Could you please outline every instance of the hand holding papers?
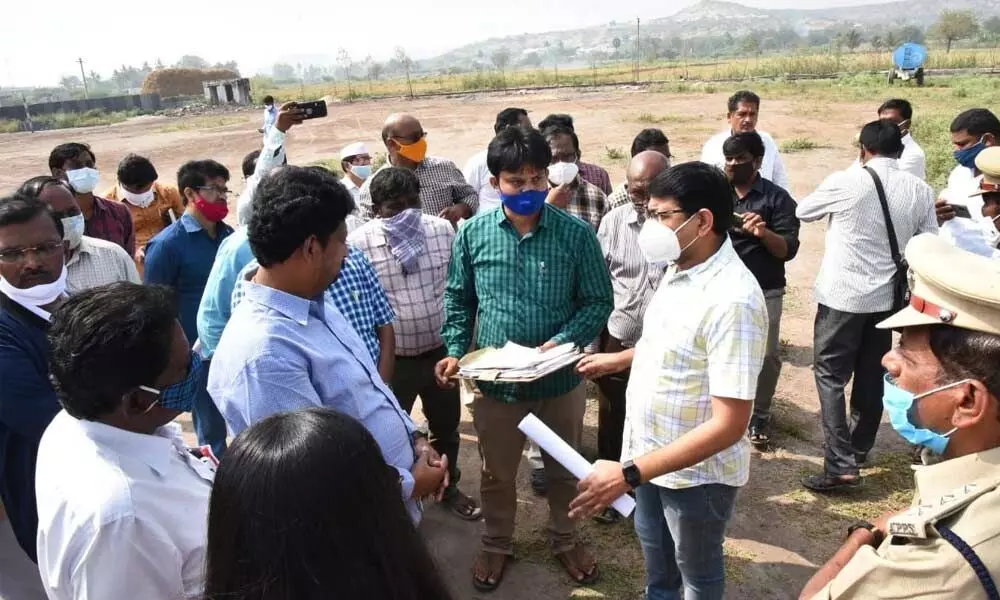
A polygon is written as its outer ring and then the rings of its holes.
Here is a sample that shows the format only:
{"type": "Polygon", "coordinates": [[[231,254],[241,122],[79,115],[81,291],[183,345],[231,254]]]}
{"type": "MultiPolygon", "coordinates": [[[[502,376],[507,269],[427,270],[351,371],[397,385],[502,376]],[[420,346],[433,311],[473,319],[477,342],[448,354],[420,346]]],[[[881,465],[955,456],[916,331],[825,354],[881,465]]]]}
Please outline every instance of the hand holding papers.
{"type": "MultiPolygon", "coordinates": [[[[528,414],[520,423],[518,427],[524,434],[537,444],[559,463],[579,479],[585,479],[593,470],[593,465],[584,458],[536,417],[532,414],[528,414]]],[[[627,494],[612,502],[612,506],[623,516],[629,516],[635,508],[635,500],[627,494]]]]}
{"type": "Polygon", "coordinates": [[[482,349],[467,355],[459,362],[458,378],[505,382],[529,382],[576,363],[582,356],[579,350],[571,343],[564,344],[545,351],[508,342],[504,347],[482,349]]]}

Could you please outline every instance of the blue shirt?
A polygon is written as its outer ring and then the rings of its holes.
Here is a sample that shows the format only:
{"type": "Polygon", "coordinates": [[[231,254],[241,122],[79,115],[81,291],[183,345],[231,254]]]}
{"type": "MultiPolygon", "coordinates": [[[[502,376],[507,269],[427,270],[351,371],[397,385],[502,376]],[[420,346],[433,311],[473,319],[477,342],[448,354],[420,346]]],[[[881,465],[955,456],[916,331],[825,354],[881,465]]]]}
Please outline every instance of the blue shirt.
{"type": "MultiPolygon", "coordinates": [[[[354,246],[349,246],[349,252],[343,263],[339,277],[328,289],[336,307],[352,326],[361,338],[377,366],[382,353],[377,328],[392,323],[397,318],[386,293],[371,262],[363,252],[354,246]]],[[[256,260],[246,266],[238,278],[231,294],[233,310],[241,301],[244,294],[243,288],[250,273],[257,269],[256,260]]]]}
{"type": "Polygon", "coordinates": [[[0,498],[18,543],[32,560],[36,561],[36,538],[38,522],[35,487],[35,470],[38,448],[43,433],[60,408],[57,396],[50,382],[48,360],[49,344],[46,338],[49,323],[0,293],[0,498]]]}
{"type": "Polygon", "coordinates": [[[247,237],[246,228],[241,228],[225,239],[220,245],[206,284],[197,313],[197,323],[198,337],[201,341],[204,356],[211,357],[230,318],[233,292],[239,274],[254,258],[247,237]]]}
{"type": "Polygon", "coordinates": [[[179,298],[179,319],[190,344],[198,338],[197,315],[200,304],[220,243],[234,231],[231,227],[221,222],[216,225],[216,238],[212,239],[193,216],[186,213],[149,241],[146,247],[144,278],[145,284],[160,284],[172,287],[177,291],[179,298]]]}
{"type": "Polygon", "coordinates": [[[244,297],[235,309],[218,346],[210,368],[208,391],[223,415],[232,434],[237,435],[250,426],[275,413],[314,407],[333,408],[360,421],[376,439],[387,463],[399,471],[402,483],[402,496],[414,521],[420,521],[420,506],[411,497],[414,485],[411,469],[416,459],[413,443],[414,424],[380,376],[370,354],[364,350],[361,339],[337,308],[328,292],[311,301],[250,282],[243,282],[244,297]]]}

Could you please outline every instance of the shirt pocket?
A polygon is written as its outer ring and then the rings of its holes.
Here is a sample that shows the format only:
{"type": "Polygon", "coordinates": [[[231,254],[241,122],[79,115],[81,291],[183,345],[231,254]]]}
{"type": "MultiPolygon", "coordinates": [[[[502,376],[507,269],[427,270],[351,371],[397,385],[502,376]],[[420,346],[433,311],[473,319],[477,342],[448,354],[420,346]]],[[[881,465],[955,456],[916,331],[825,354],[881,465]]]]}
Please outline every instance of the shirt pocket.
{"type": "Polygon", "coordinates": [[[573,257],[567,252],[560,250],[540,254],[522,253],[519,257],[519,266],[523,274],[522,283],[525,298],[536,305],[550,309],[567,310],[572,308],[577,270],[573,257]]]}

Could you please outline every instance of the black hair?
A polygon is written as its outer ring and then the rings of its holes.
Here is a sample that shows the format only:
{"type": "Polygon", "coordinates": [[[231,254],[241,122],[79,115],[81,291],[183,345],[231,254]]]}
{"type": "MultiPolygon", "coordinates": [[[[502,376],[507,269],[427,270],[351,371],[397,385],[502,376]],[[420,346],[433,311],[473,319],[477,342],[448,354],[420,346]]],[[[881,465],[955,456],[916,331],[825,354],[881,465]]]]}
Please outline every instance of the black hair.
{"type": "Polygon", "coordinates": [[[765,146],[759,134],[755,132],[746,132],[733,135],[724,142],[723,149],[723,153],[726,158],[737,156],[745,152],[749,152],[754,159],[763,158],[765,154],[765,146]]]}
{"type": "Polygon", "coordinates": [[[534,167],[539,170],[547,169],[552,159],[551,148],[546,140],[538,131],[521,126],[507,128],[498,133],[488,146],[487,157],[487,165],[490,172],[494,177],[499,177],[501,172],[518,172],[526,165],[534,167]]]}
{"type": "Polygon", "coordinates": [[[45,188],[51,185],[61,186],[70,193],[75,195],[75,191],[71,185],[64,180],[46,175],[34,177],[24,182],[17,191],[16,194],[38,199],[45,188]]]}
{"type": "Polygon", "coordinates": [[[49,367],[53,384],[63,408],[76,419],[95,420],[118,409],[124,395],[140,386],[154,386],[158,377],[167,369],[173,347],[178,311],[177,299],[173,290],[165,286],[119,282],[90,289],[71,296],[53,315],[48,335],[50,346],[49,367]]]}
{"type": "Polygon", "coordinates": [[[631,148],[631,156],[634,157],[640,153],[654,147],[666,147],[668,150],[668,157],[670,157],[669,150],[669,140],[662,130],[655,128],[648,128],[643,130],[634,138],[631,148]]]}
{"type": "Polygon", "coordinates": [[[0,198],[0,228],[10,225],[18,225],[27,223],[41,215],[47,215],[52,221],[60,238],[64,236],[64,229],[61,220],[54,215],[49,205],[36,197],[16,193],[11,196],[0,198]]]}
{"type": "Polygon", "coordinates": [[[135,154],[130,153],[121,160],[118,166],[117,173],[117,177],[120,184],[131,187],[143,187],[154,182],[158,179],[158,174],[154,166],[148,158],[135,154]]]}
{"type": "Polygon", "coordinates": [[[912,118],[913,110],[911,103],[904,99],[894,98],[886,101],[879,107],[877,114],[880,114],[885,111],[892,110],[897,111],[904,120],[909,120],[912,118]]]}
{"type": "Polygon", "coordinates": [[[544,131],[551,127],[560,126],[575,130],[573,118],[567,114],[550,114],[538,124],[539,130],[544,131]]]}
{"type": "Polygon", "coordinates": [[[929,328],[929,344],[932,352],[939,362],[941,367],[938,378],[938,383],[944,385],[965,379],[974,379],[982,382],[993,396],[1000,399],[1000,370],[995,368],[1000,360],[1000,336],[993,334],[944,325],[934,325],[929,328]]]}
{"type": "Polygon", "coordinates": [[[373,207],[377,208],[388,202],[397,201],[402,201],[409,206],[415,202],[419,205],[420,182],[412,170],[395,167],[388,167],[381,170],[373,176],[369,189],[373,207]]]}
{"type": "Polygon", "coordinates": [[[890,120],[881,119],[868,123],[862,128],[859,140],[862,148],[875,155],[892,158],[896,158],[903,152],[903,146],[901,132],[898,126],[890,120]]]}
{"type": "Polygon", "coordinates": [[[954,133],[965,131],[971,135],[981,138],[983,135],[989,133],[1000,139],[1000,121],[995,114],[987,109],[981,108],[967,110],[959,114],[951,123],[950,132],[954,133]]]}
{"type": "Polygon", "coordinates": [[[311,237],[315,237],[324,248],[331,236],[342,224],[355,207],[351,194],[337,179],[334,175],[325,169],[288,166],[266,176],[260,182],[256,190],[247,230],[248,240],[253,253],[261,266],[267,268],[284,262],[311,237]]]}
{"type": "Polygon", "coordinates": [[[244,177],[247,178],[254,174],[256,167],[257,161],[261,153],[261,150],[256,150],[247,154],[243,159],[241,167],[244,177]]]}
{"type": "Polygon", "coordinates": [[[184,205],[188,204],[184,190],[189,188],[196,189],[207,184],[208,179],[213,178],[222,178],[228,182],[230,174],[226,167],[216,161],[208,159],[209,160],[200,160],[190,161],[182,165],[177,172],[178,189],[181,194],[184,205]]]}
{"type": "Polygon", "coordinates": [[[272,95],[266,95],[263,99],[263,103],[266,104],[272,104],[274,103],[274,99],[272,95]]]}
{"type": "Polygon", "coordinates": [[[497,114],[493,132],[498,133],[504,128],[519,125],[523,117],[527,117],[528,113],[525,109],[512,107],[502,110],[497,114]]]}
{"type": "Polygon", "coordinates": [[[733,194],[732,187],[721,170],[705,163],[695,161],[676,165],[657,176],[649,185],[649,196],[659,199],[673,198],[688,217],[702,209],[708,210],[714,215],[713,231],[718,234],[725,234],[732,222],[733,204],[733,194]]]}
{"type": "Polygon", "coordinates": [[[575,150],[578,155],[580,154],[580,148],[578,136],[573,129],[562,125],[554,125],[542,130],[546,141],[550,141],[553,137],[565,135],[570,137],[572,141],[575,150]]]}
{"type": "Polygon", "coordinates": [[[761,101],[760,97],[752,91],[746,90],[739,90],[728,99],[727,108],[730,115],[736,112],[740,103],[753,104],[759,110],[761,101]]]}
{"type": "Polygon", "coordinates": [[[66,161],[76,158],[83,152],[89,153],[94,160],[95,164],[97,160],[96,156],[89,145],[82,143],[66,143],[57,146],[50,152],[48,163],[50,169],[62,169],[66,161]]]}
{"type": "Polygon", "coordinates": [[[296,600],[328,598],[387,600],[452,600],[451,594],[400,498],[398,472],[386,464],[378,443],[363,425],[346,415],[329,409],[315,408],[271,415],[240,434],[229,448],[216,473],[209,505],[205,600],[296,600]]]}

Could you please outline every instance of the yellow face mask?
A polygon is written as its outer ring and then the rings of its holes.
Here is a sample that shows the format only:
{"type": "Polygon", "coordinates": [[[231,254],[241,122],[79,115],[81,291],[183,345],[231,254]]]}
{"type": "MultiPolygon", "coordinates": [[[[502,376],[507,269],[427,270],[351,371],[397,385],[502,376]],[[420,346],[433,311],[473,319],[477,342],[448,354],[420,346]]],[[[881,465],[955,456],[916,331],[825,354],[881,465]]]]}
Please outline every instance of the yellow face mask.
{"type": "Polygon", "coordinates": [[[422,163],[426,157],[428,145],[426,138],[420,138],[417,142],[410,144],[404,144],[398,140],[394,140],[399,146],[399,154],[405,158],[416,163],[422,163]]]}

